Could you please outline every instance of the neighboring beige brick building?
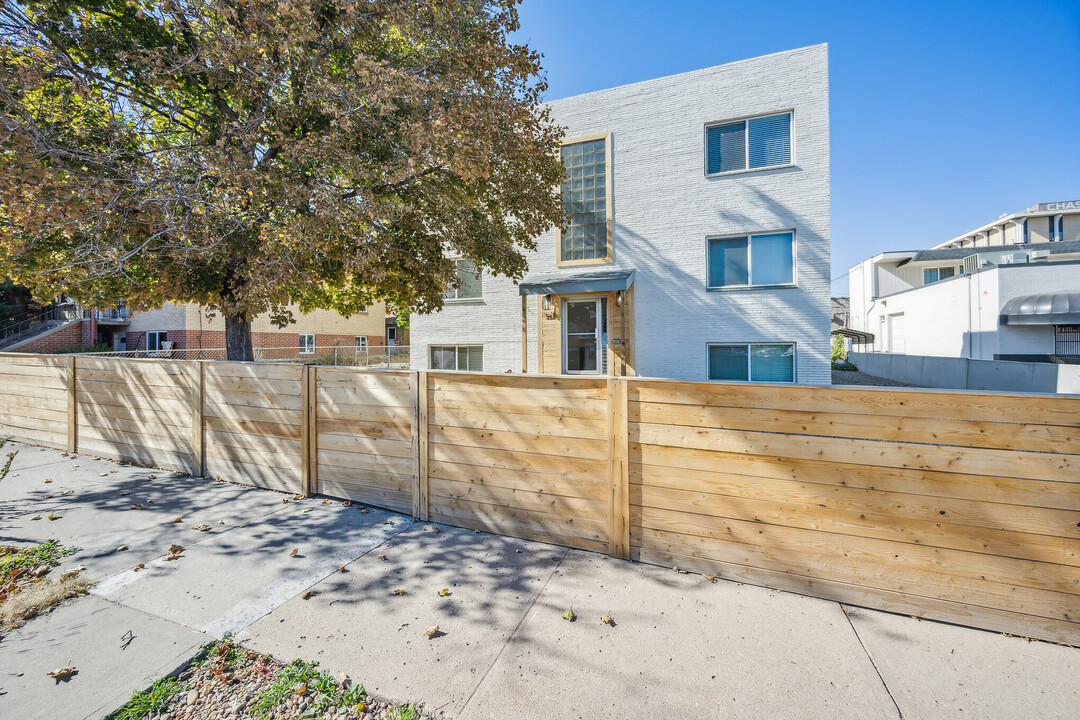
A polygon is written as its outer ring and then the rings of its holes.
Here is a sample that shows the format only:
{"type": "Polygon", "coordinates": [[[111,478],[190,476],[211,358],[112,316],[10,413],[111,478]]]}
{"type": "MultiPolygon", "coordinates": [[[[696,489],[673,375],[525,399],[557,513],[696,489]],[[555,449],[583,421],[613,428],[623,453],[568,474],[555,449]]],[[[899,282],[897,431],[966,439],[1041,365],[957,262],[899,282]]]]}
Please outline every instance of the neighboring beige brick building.
{"type": "MultiPolygon", "coordinates": [[[[225,323],[220,313],[211,313],[205,308],[194,304],[182,305],[166,303],[159,309],[129,313],[112,311],[98,314],[96,334],[99,339],[111,344],[114,350],[135,350],[158,349],[161,342],[172,342],[174,349],[219,349],[225,346],[225,323]]],[[[384,303],[379,303],[347,318],[333,311],[317,310],[306,314],[293,307],[295,322],[283,328],[274,327],[268,315],[256,317],[252,324],[253,345],[259,349],[288,348],[295,352],[297,348],[342,346],[351,347],[379,347],[387,344],[387,320],[384,303]]],[[[395,329],[391,323],[391,344],[396,344],[395,329]]]]}

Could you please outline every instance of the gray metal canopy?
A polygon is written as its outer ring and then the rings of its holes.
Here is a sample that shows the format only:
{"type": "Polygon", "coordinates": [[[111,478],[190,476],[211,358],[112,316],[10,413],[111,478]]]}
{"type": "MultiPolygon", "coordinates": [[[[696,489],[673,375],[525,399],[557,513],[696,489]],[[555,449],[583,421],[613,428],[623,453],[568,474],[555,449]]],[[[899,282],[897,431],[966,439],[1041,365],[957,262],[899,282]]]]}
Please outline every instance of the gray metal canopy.
{"type": "Polygon", "coordinates": [[[633,284],[635,271],[631,270],[591,270],[547,276],[536,276],[527,278],[519,284],[520,295],[545,295],[550,294],[561,295],[581,293],[609,292],[627,290],[633,284]]]}
{"type": "Polygon", "coordinates": [[[1035,325],[1080,324],[1080,292],[1058,292],[1020,296],[1012,299],[1005,303],[1000,312],[1000,324],[1005,325],[1035,325]]]}

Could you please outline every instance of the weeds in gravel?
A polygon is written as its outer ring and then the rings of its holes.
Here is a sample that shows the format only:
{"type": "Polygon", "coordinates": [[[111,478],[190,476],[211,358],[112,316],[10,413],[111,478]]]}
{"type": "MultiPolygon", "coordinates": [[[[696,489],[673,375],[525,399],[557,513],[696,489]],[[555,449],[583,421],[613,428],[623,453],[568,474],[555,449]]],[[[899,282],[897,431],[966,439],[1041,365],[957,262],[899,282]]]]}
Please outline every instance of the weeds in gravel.
{"type": "Polygon", "coordinates": [[[150,689],[142,692],[134,690],[132,700],[117,710],[106,716],[105,720],[140,720],[149,716],[166,712],[173,697],[179,693],[181,689],[176,680],[172,678],[162,678],[155,682],[150,689]]]}
{"type": "Polygon", "coordinates": [[[49,540],[44,543],[32,546],[0,545],[0,632],[14,628],[22,622],[68,598],[85,593],[90,583],[81,578],[78,569],[65,572],[58,581],[47,577],[50,570],[61,562],[62,558],[78,551],[78,547],[63,547],[55,540],[49,540]]]}
{"type": "Polygon", "coordinates": [[[318,662],[308,662],[298,659],[276,671],[274,680],[258,699],[252,711],[257,717],[269,717],[274,708],[294,694],[312,693],[312,699],[309,711],[312,715],[320,715],[333,706],[355,706],[365,701],[366,695],[362,685],[354,684],[342,689],[328,673],[317,669],[318,662]]]}
{"type": "Polygon", "coordinates": [[[422,714],[413,703],[396,707],[391,710],[388,716],[389,720],[421,720],[422,714]]]}
{"type": "Polygon", "coordinates": [[[0,546],[0,582],[4,582],[21,573],[43,566],[53,567],[59,564],[62,558],[79,551],[81,548],[71,546],[67,547],[60,546],[59,542],[54,539],[34,546],[0,546]]]}

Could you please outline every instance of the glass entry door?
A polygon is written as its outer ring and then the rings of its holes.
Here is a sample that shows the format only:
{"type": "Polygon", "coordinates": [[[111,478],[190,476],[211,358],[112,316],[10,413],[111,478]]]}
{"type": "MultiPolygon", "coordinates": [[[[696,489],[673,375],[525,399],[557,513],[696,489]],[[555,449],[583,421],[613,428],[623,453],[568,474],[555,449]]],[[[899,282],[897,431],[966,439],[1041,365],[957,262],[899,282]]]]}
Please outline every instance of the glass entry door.
{"type": "Polygon", "coordinates": [[[600,374],[600,347],[602,332],[601,324],[602,318],[601,305],[602,299],[598,298],[566,300],[563,309],[563,372],[571,374],[600,374]]]}

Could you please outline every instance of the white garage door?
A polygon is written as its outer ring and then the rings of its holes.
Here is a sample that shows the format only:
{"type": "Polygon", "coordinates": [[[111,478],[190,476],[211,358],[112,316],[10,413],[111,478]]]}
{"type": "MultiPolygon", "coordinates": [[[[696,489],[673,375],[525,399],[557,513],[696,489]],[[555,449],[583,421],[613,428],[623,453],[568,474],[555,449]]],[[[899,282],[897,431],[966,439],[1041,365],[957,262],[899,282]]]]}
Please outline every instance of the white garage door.
{"type": "Polygon", "coordinates": [[[905,320],[904,313],[888,315],[889,341],[889,351],[895,353],[904,353],[906,347],[905,320]]]}

